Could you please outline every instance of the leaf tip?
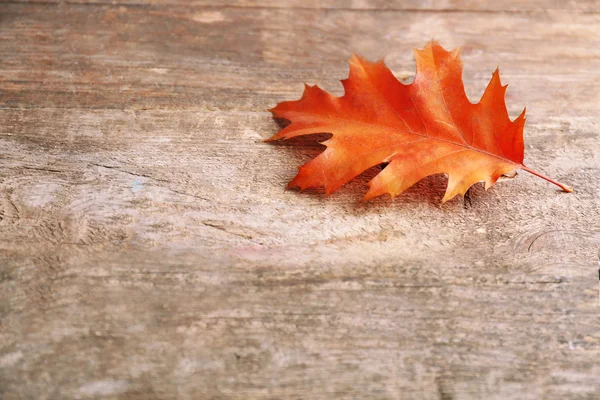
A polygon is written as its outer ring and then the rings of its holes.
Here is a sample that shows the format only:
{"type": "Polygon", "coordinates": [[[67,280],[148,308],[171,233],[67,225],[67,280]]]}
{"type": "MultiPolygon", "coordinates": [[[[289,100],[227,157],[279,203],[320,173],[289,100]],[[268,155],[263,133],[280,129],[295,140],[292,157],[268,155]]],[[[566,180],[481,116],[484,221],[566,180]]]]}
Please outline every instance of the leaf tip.
{"type": "Polygon", "coordinates": [[[452,194],[450,198],[450,196],[447,192],[442,199],[441,202],[442,206],[444,204],[455,197],[456,197],[457,194],[452,194]]]}
{"type": "Polygon", "coordinates": [[[462,48],[458,47],[454,49],[450,52],[452,58],[456,59],[460,58],[461,49],[462,48]]]}
{"type": "Polygon", "coordinates": [[[295,178],[287,184],[286,189],[287,190],[297,189],[301,191],[303,191],[302,190],[301,186],[297,183],[295,178]]]}
{"type": "Polygon", "coordinates": [[[434,47],[440,46],[439,42],[436,39],[432,38],[431,38],[429,42],[426,44],[425,48],[429,47],[433,48],[434,47]]]}
{"type": "Polygon", "coordinates": [[[365,202],[370,200],[383,194],[382,192],[377,190],[371,182],[368,183],[369,189],[366,194],[365,194],[361,200],[361,202],[365,202]]]}
{"type": "Polygon", "coordinates": [[[363,62],[365,60],[360,55],[354,52],[353,52],[349,60],[350,67],[352,64],[359,63],[359,64],[363,62]]]}

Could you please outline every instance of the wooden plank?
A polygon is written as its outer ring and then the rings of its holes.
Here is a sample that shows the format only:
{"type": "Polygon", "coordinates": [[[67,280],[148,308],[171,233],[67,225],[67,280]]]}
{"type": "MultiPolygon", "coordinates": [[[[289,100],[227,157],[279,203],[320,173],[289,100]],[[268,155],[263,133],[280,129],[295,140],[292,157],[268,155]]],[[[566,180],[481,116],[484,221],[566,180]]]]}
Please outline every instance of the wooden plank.
{"type": "MultiPolygon", "coordinates": [[[[67,0],[68,4],[102,5],[147,7],[166,6],[180,6],[188,8],[207,7],[212,9],[231,8],[269,8],[337,10],[341,9],[352,10],[371,10],[386,11],[393,10],[447,12],[477,11],[490,12],[544,12],[549,10],[558,11],[600,12],[598,2],[594,0],[563,1],[559,0],[530,0],[526,2],[515,0],[490,1],[456,0],[356,0],[351,1],[343,0],[222,0],[218,1],[208,0],[67,0]]],[[[22,2],[46,4],[65,3],[65,0],[10,0],[16,3],[22,2]]]]}
{"type": "Polygon", "coordinates": [[[205,12],[192,16],[183,8],[155,11],[133,8],[100,8],[91,14],[86,6],[70,6],[65,16],[70,21],[57,28],[56,15],[39,6],[5,5],[2,12],[6,19],[1,36],[0,58],[4,61],[0,76],[3,84],[0,106],[21,108],[41,107],[80,108],[174,109],[264,111],[278,102],[300,96],[303,82],[316,83],[337,93],[342,89],[339,80],[347,76],[347,60],[353,50],[373,60],[384,56],[392,69],[409,81],[414,73],[413,47],[422,47],[432,36],[448,48],[462,47],[467,93],[475,100],[480,96],[494,69],[499,65],[505,82],[509,82],[508,103],[511,113],[518,114],[525,104],[537,115],[575,115],[599,110],[598,80],[589,78],[597,75],[597,55],[594,50],[600,43],[595,32],[600,16],[551,13],[533,20],[527,16],[478,13],[459,13],[440,16],[413,12],[363,12],[339,11],[328,13],[312,10],[254,10],[230,9],[221,12],[222,21],[204,22],[205,12]],[[475,33],[488,28],[497,34],[490,42],[475,33]],[[304,48],[294,39],[300,35],[305,39],[304,48]],[[348,36],[340,32],[352,29],[348,36]]]}
{"type": "MultiPolygon", "coordinates": [[[[236,399],[416,398],[421,399],[593,399],[600,390],[597,259],[600,242],[600,206],[598,14],[551,12],[522,13],[361,10],[277,9],[281,2],[257,8],[215,7],[209,10],[200,2],[190,8],[162,3],[143,6],[7,3],[0,5],[0,378],[1,399],[236,399]],[[276,145],[261,142],[279,128],[265,110],[280,101],[299,97],[305,81],[339,93],[351,50],[373,59],[383,56],[396,74],[410,81],[414,68],[410,47],[419,47],[432,36],[449,48],[462,45],[467,91],[476,100],[498,63],[509,86],[507,102],[513,115],[527,104],[526,157],[531,165],[576,187],[573,194],[563,194],[527,173],[487,191],[475,186],[469,202],[456,199],[440,207],[445,181],[440,175],[421,182],[397,199],[358,203],[374,168],[327,199],[322,192],[301,193],[283,190],[298,166],[322,150],[314,138],[276,145]]],[[[367,8],[376,2],[354,2],[351,7],[367,8]]]]}

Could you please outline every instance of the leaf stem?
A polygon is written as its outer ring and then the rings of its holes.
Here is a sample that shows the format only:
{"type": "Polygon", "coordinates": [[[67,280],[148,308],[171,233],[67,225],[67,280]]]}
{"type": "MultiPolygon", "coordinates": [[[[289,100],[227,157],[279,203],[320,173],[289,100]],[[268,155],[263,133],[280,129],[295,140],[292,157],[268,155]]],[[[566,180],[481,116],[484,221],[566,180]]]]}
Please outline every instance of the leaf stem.
{"type": "Polygon", "coordinates": [[[524,165],[521,165],[521,168],[526,171],[545,180],[558,186],[565,192],[572,192],[573,190],[571,187],[552,179],[537,172],[524,165]]]}

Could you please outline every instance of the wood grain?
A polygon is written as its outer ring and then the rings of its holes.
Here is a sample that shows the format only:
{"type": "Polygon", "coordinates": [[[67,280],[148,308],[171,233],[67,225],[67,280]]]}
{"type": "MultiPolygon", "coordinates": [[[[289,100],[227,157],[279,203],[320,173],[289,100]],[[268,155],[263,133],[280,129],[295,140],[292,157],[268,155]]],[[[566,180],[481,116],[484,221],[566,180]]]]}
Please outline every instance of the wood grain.
{"type": "Polygon", "coordinates": [[[600,49],[598,4],[593,1],[420,2],[146,1],[0,2],[0,399],[595,399],[600,391],[600,343],[598,289],[598,252],[600,248],[600,49]],[[301,193],[283,190],[300,165],[322,150],[315,137],[277,145],[262,142],[280,128],[266,110],[280,101],[299,98],[304,81],[341,94],[340,80],[347,76],[347,59],[353,50],[372,60],[383,57],[399,78],[410,81],[414,73],[413,47],[421,47],[433,36],[449,49],[461,45],[467,93],[475,102],[498,64],[504,84],[509,83],[507,102],[512,116],[527,106],[526,163],[576,188],[573,194],[560,193],[547,183],[524,173],[489,190],[474,186],[470,198],[439,205],[446,184],[444,176],[429,177],[398,198],[358,203],[376,169],[369,171],[328,198],[320,191],[301,193]]]}
{"type": "MultiPolygon", "coordinates": [[[[205,7],[213,9],[228,8],[264,8],[339,10],[361,10],[396,11],[400,10],[413,11],[454,12],[472,11],[495,12],[544,12],[548,10],[561,11],[598,12],[600,7],[596,1],[592,0],[563,1],[559,0],[532,0],[525,2],[514,0],[490,1],[456,0],[356,0],[247,0],[222,0],[218,1],[204,0],[82,0],[67,0],[67,4],[89,4],[124,5],[142,7],[167,6],[182,6],[188,8],[205,7]]],[[[48,4],[64,3],[64,0],[11,0],[16,3],[20,2],[48,4]]]]}

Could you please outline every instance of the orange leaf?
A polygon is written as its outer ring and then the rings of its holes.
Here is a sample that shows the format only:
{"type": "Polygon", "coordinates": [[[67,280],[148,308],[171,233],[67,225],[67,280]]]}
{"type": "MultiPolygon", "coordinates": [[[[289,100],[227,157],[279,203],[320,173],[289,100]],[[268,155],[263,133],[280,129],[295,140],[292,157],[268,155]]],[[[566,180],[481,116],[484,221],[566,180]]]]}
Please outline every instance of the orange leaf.
{"type": "Polygon", "coordinates": [[[369,168],[382,163],[389,163],[370,183],[364,201],[387,193],[393,198],[420,180],[432,174],[444,173],[448,175],[448,184],[443,202],[465,193],[475,182],[484,181],[486,189],[493,185],[501,175],[521,168],[559,186],[569,193],[571,188],[531,170],[523,164],[524,149],[523,134],[525,111],[514,121],[510,121],[504,100],[506,87],[501,85],[499,74],[496,69],[479,103],[473,105],[466,96],[462,80],[462,65],[458,49],[448,52],[433,40],[422,50],[415,50],[417,72],[413,84],[406,85],[399,82],[382,61],[371,63],[355,55],[350,59],[350,77],[342,82],[346,93],[341,97],[336,97],[315,86],[306,86],[301,100],[282,102],[271,110],[275,118],[287,119],[292,122],[269,140],[287,139],[298,136],[320,133],[332,133],[332,137],[323,143],[328,149],[303,166],[288,187],[310,188],[323,186],[328,195],[369,168]]]}

